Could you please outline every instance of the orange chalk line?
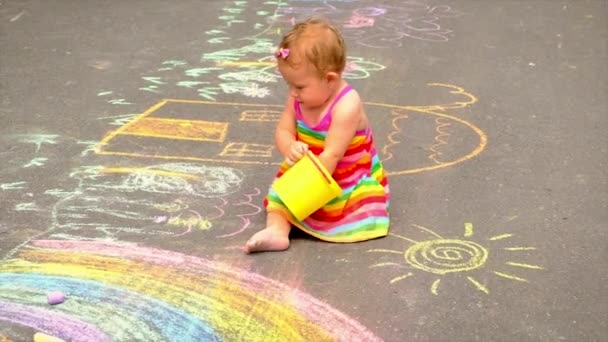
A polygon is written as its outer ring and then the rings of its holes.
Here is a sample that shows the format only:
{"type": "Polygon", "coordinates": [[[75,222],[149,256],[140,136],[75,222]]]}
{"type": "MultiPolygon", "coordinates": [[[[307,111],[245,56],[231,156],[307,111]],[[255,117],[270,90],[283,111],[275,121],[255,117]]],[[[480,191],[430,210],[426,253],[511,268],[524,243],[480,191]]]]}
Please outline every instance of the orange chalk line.
{"type": "Polygon", "coordinates": [[[106,135],[100,142],[100,143],[95,146],[95,153],[101,154],[102,148],[107,145],[108,142],[119,134],[124,131],[128,128],[133,125],[139,120],[149,115],[158,109],[166,104],[169,100],[162,100],[145,111],[124,125],[106,135]]]}
{"type": "Polygon", "coordinates": [[[401,133],[401,129],[396,123],[398,119],[407,119],[409,116],[406,114],[401,114],[394,111],[392,112],[397,114],[397,116],[391,120],[391,124],[394,129],[394,132],[389,133],[387,137],[389,141],[389,143],[385,145],[382,149],[383,154],[387,155],[381,160],[384,162],[393,158],[393,154],[388,150],[392,147],[400,143],[400,141],[392,138],[400,133],[401,133]]]}
{"type": "Polygon", "coordinates": [[[443,132],[442,128],[451,126],[451,123],[447,122],[443,123],[441,122],[442,118],[437,118],[435,121],[436,125],[437,123],[436,130],[438,134],[434,139],[437,143],[432,145],[429,150],[433,152],[428,158],[432,160],[437,164],[443,163],[436,158],[442,155],[438,148],[443,145],[447,145],[447,141],[442,138],[451,136],[447,131],[443,132]]]}
{"type": "MultiPolygon", "coordinates": [[[[426,171],[434,170],[454,165],[470,159],[481,153],[487,144],[487,135],[480,129],[476,126],[460,118],[442,113],[437,111],[442,111],[449,109],[463,108],[477,102],[477,98],[460,87],[447,84],[437,83],[429,83],[428,86],[439,86],[453,89],[450,93],[463,95],[468,97],[468,101],[461,101],[450,104],[446,104],[430,106],[400,106],[381,103],[365,102],[368,104],[381,106],[391,108],[411,110],[420,113],[434,115],[456,121],[468,127],[477,133],[480,137],[480,141],[477,147],[470,153],[462,157],[452,161],[431,166],[412,169],[399,171],[388,171],[386,175],[398,175],[411,174],[426,171]]],[[[399,119],[395,117],[393,120],[399,119]]]]}

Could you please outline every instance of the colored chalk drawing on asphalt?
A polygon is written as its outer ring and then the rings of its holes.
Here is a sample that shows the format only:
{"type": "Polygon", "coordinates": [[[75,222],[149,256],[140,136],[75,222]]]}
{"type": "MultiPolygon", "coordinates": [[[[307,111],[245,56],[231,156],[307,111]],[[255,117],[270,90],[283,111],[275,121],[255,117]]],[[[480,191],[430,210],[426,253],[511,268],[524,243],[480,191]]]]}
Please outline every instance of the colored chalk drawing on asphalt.
{"type": "MultiPolygon", "coordinates": [[[[448,5],[428,4],[416,1],[404,1],[394,5],[378,4],[376,0],[356,1],[310,1],[306,2],[288,1],[267,1],[252,7],[245,1],[228,5],[218,17],[220,25],[204,32],[204,36],[208,37],[205,49],[198,60],[186,60],[178,56],[162,62],[159,67],[143,76],[139,91],[171,97],[178,90],[209,101],[215,101],[226,95],[238,94],[250,98],[264,98],[272,95],[280,79],[272,55],[281,36],[297,22],[312,16],[328,17],[343,33],[350,46],[360,45],[366,48],[389,49],[399,48],[408,41],[447,42],[455,34],[444,22],[463,15],[448,5]],[[243,27],[250,34],[243,36],[243,27]]],[[[382,64],[352,54],[348,58],[343,78],[347,80],[367,78],[374,72],[386,69],[382,64]]],[[[97,96],[112,97],[108,102],[117,105],[131,104],[127,100],[106,90],[101,90],[97,96]]]]}
{"type": "MultiPolygon", "coordinates": [[[[361,46],[378,50],[393,49],[403,46],[408,42],[440,43],[449,41],[455,34],[448,26],[447,22],[459,17],[463,14],[448,5],[409,0],[402,1],[397,4],[381,4],[372,0],[342,1],[294,1],[276,0],[254,4],[247,1],[228,2],[218,15],[219,24],[200,33],[203,41],[197,41],[204,49],[196,60],[176,56],[161,62],[157,68],[142,75],[138,91],[150,94],[162,94],[165,98],[188,92],[187,96],[194,96],[210,101],[220,100],[226,95],[232,96],[236,94],[254,99],[270,97],[277,88],[276,83],[280,81],[272,55],[280,38],[296,23],[310,17],[321,16],[330,19],[335,26],[342,31],[349,46],[361,46]]],[[[374,72],[386,69],[383,64],[354,55],[349,55],[343,76],[345,80],[368,78],[374,72]]],[[[112,105],[126,106],[134,104],[122,92],[101,88],[96,94],[112,105]]]]}
{"type": "Polygon", "coordinates": [[[178,337],[182,341],[379,341],[380,339],[355,320],[306,293],[265,277],[218,262],[174,252],[144,247],[136,244],[82,241],[34,240],[29,246],[20,250],[12,259],[0,264],[0,320],[28,327],[70,341],[171,341],[178,337]],[[46,293],[52,290],[65,292],[69,299],[60,305],[49,307],[46,303],[46,293]]]}
{"type": "Polygon", "coordinates": [[[454,36],[454,32],[446,27],[442,22],[448,19],[459,17],[463,14],[446,5],[440,5],[428,4],[417,1],[406,0],[397,2],[393,6],[380,4],[375,1],[369,2],[370,6],[357,8],[352,11],[349,18],[345,20],[341,28],[346,38],[353,41],[357,44],[370,48],[382,48],[389,49],[403,46],[410,39],[428,42],[447,42],[454,36]]]}
{"type": "MultiPolygon", "coordinates": [[[[155,104],[126,124],[107,134],[95,148],[97,154],[104,155],[214,163],[230,165],[280,165],[281,158],[272,141],[272,135],[263,134],[251,135],[251,131],[272,132],[283,106],[268,104],[215,102],[194,100],[166,99],[155,104]],[[205,120],[191,119],[202,110],[206,112],[205,120]],[[193,141],[197,147],[191,148],[193,141]]],[[[430,83],[433,89],[445,91],[456,99],[452,102],[443,104],[408,106],[394,105],[382,103],[366,102],[367,111],[371,121],[380,120],[390,120],[391,124],[388,129],[381,126],[374,127],[377,143],[383,163],[389,175],[400,175],[440,169],[460,163],[477,156],[487,145],[487,136],[480,128],[465,120],[449,113],[469,106],[478,101],[476,97],[460,87],[441,83],[430,83]]]]}
{"type": "Polygon", "coordinates": [[[212,232],[215,237],[233,236],[247,229],[251,223],[251,218],[263,210],[255,203],[260,202],[261,191],[257,188],[249,190],[242,188],[241,184],[245,176],[241,171],[230,167],[208,166],[191,163],[166,163],[142,167],[83,167],[71,173],[69,177],[79,180],[79,184],[75,191],[63,194],[52,210],[52,226],[48,232],[51,237],[69,239],[102,239],[108,241],[121,241],[133,239],[140,235],[157,235],[173,238],[197,232],[212,232]],[[232,229],[226,231],[221,229],[220,221],[231,222],[232,229]]]}
{"type": "Polygon", "coordinates": [[[53,134],[21,134],[23,135],[18,135],[14,137],[18,141],[25,144],[32,144],[36,146],[36,153],[38,153],[43,145],[54,145],[58,144],[59,135],[53,134]]]}
{"type": "MultiPolygon", "coordinates": [[[[442,281],[455,281],[448,275],[459,274],[466,274],[467,281],[476,289],[486,294],[490,293],[489,285],[483,283],[480,278],[487,279],[486,273],[490,272],[499,278],[520,282],[529,282],[517,272],[523,270],[543,270],[543,267],[525,262],[508,260],[498,270],[488,271],[487,261],[490,253],[497,259],[499,254],[478,242],[471,240],[474,234],[472,223],[465,223],[465,231],[462,238],[446,238],[423,226],[413,225],[417,229],[427,235],[427,239],[417,240],[391,232],[390,236],[406,241],[408,245],[405,250],[381,249],[372,249],[367,252],[376,253],[397,254],[402,258],[401,262],[390,261],[373,264],[369,268],[380,268],[389,267],[399,269],[399,274],[390,280],[389,284],[397,284],[421,272],[434,275],[430,290],[434,295],[438,295],[442,281]]],[[[487,241],[503,245],[497,248],[509,254],[508,258],[517,258],[516,252],[537,250],[535,247],[525,246],[504,246],[504,241],[512,237],[512,233],[489,237],[487,241]]]]}
{"type": "MultiPolygon", "coordinates": [[[[132,167],[82,166],[75,169],[69,174],[70,183],[76,183],[74,190],[52,189],[44,191],[45,200],[38,203],[19,203],[15,205],[14,212],[39,212],[48,217],[46,229],[22,242],[4,255],[6,261],[31,240],[41,237],[70,240],[137,241],[159,238],[166,242],[175,241],[181,243],[194,239],[205,241],[234,237],[242,233],[249,234],[256,216],[262,212],[262,197],[264,193],[257,187],[245,189],[242,185],[245,176],[242,171],[230,167],[182,162],[157,164],[144,167],[132,167]],[[54,197],[51,203],[48,196],[54,197]]],[[[209,248],[228,248],[227,243],[209,246],[209,248]]],[[[3,191],[18,191],[17,186],[3,191]]]]}

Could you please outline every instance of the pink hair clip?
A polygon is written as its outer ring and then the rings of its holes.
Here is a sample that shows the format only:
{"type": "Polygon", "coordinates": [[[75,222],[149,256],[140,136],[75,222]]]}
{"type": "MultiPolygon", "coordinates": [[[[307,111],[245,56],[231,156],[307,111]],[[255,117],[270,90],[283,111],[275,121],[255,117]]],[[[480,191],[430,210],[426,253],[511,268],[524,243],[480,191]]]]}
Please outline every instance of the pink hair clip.
{"type": "Polygon", "coordinates": [[[288,57],[290,53],[290,49],[286,48],[279,48],[277,52],[275,54],[276,57],[280,57],[284,59],[284,61],[288,57]]]}

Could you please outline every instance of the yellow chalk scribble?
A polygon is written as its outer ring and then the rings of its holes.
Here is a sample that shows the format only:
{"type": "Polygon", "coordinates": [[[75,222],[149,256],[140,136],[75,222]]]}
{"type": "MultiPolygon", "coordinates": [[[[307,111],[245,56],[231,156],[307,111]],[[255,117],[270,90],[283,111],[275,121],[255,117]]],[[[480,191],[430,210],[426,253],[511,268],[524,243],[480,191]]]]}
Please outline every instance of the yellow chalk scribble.
{"type": "Polygon", "coordinates": [[[465,231],[464,235],[465,237],[469,237],[473,236],[473,227],[472,223],[465,223],[465,231]]]}
{"type": "Polygon", "coordinates": [[[391,279],[390,282],[392,284],[396,282],[400,281],[413,275],[411,272],[404,275],[391,279]]]}
{"type": "Polygon", "coordinates": [[[197,228],[201,230],[209,230],[212,226],[211,222],[206,219],[202,218],[194,217],[185,218],[177,217],[173,217],[168,220],[167,224],[174,226],[184,227],[188,227],[197,228]]]}
{"type": "Polygon", "coordinates": [[[507,279],[519,281],[523,282],[527,282],[527,280],[522,278],[504,273],[496,271],[494,271],[494,275],[495,274],[499,276],[507,279]]]}
{"type": "Polygon", "coordinates": [[[545,268],[539,266],[527,264],[511,262],[507,262],[506,264],[511,266],[520,267],[524,268],[541,270],[545,268]]]}
{"type": "Polygon", "coordinates": [[[164,118],[144,118],[131,125],[130,125],[121,132],[121,134],[128,135],[134,135],[146,137],[150,137],[176,139],[202,141],[213,141],[220,142],[224,141],[228,128],[229,124],[225,122],[214,122],[198,120],[184,120],[164,118]]]}
{"type": "Polygon", "coordinates": [[[477,281],[473,278],[469,276],[469,277],[466,278],[477,287],[476,288],[483,292],[487,294],[489,294],[489,290],[482,284],[477,281]]]}
{"type": "Polygon", "coordinates": [[[488,240],[492,241],[495,241],[503,239],[512,237],[514,235],[512,234],[502,234],[504,235],[494,236],[496,237],[492,237],[488,240]]]}
{"type": "Polygon", "coordinates": [[[431,287],[431,291],[434,295],[438,295],[437,288],[438,290],[439,284],[441,279],[436,279],[433,283],[431,287]]]}

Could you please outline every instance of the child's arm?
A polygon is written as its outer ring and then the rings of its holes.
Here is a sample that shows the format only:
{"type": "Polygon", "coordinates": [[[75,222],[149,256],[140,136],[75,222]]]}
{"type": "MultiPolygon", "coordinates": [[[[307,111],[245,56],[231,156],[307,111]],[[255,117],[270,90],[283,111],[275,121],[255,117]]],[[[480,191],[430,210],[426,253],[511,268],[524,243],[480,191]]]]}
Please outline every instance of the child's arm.
{"type": "Polygon", "coordinates": [[[294,109],[294,98],[290,95],[286,102],[284,110],[280,118],[275,131],[275,143],[279,151],[289,164],[293,164],[303,156],[308,149],[307,145],[296,140],[296,117],[294,109]]]}
{"type": "Polygon", "coordinates": [[[332,120],[325,142],[324,150],[318,157],[330,173],[333,173],[339,161],[343,158],[346,151],[357,131],[359,125],[362,119],[363,113],[361,106],[361,102],[358,96],[354,91],[344,97],[334,108],[332,115],[332,120]]]}

